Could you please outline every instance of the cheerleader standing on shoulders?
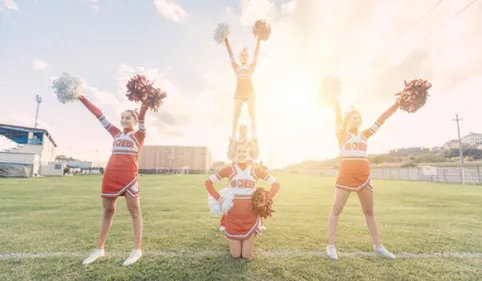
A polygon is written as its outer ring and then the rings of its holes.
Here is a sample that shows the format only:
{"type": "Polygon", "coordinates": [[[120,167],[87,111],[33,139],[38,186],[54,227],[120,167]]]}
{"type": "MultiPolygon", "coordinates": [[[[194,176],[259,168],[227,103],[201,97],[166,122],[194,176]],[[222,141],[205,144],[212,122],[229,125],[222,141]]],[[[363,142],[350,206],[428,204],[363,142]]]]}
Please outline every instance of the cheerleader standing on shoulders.
{"type": "Polygon", "coordinates": [[[241,65],[237,64],[234,57],[230,44],[226,37],[224,40],[231,62],[231,64],[236,74],[237,80],[234,101],[234,114],[232,124],[232,138],[235,139],[238,122],[241,112],[243,103],[248,103],[248,111],[251,121],[251,125],[253,138],[256,138],[256,120],[255,99],[255,95],[251,77],[256,66],[261,42],[261,38],[258,37],[253,59],[252,62],[248,65],[249,54],[247,48],[244,48],[239,54],[239,60],[241,65]]]}
{"type": "Polygon", "coordinates": [[[338,259],[335,244],[335,236],[339,217],[344,207],[351,192],[356,192],[362,207],[365,217],[367,226],[372,237],[374,251],[377,255],[388,258],[394,259],[396,257],[386,249],[382,245],[378,231],[373,209],[373,187],[371,179],[368,159],[367,154],[367,141],[380,127],[399,107],[398,101],[385,111],[371,127],[363,131],[358,130],[362,123],[361,114],[357,111],[353,110],[347,113],[343,120],[339,102],[337,98],[334,103],[334,107],[336,115],[336,134],[341,152],[341,161],[338,178],[337,178],[334,202],[329,216],[328,235],[328,245],[326,249],[327,255],[332,259],[338,259]]]}
{"type": "Polygon", "coordinates": [[[139,115],[135,110],[128,110],[123,112],[121,118],[121,123],[123,130],[118,129],[107,120],[101,111],[83,96],[79,99],[97,118],[114,139],[112,154],[108,162],[102,183],[102,194],[103,214],[97,248],[83,262],[83,264],[89,264],[93,262],[97,259],[104,256],[104,249],[107,236],[112,224],[113,218],[116,208],[116,201],[119,196],[125,196],[128,208],[132,218],[134,233],[134,249],[130,255],[123,264],[125,266],[133,264],[142,256],[141,243],[143,224],[140,207],[137,159],[138,154],[144,142],[145,136],[145,128],[144,121],[147,108],[143,102],[139,115]],[[134,128],[139,122],[139,130],[135,131],[134,128]]]}
{"type": "Polygon", "coordinates": [[[219,172],[209,177],[205,183],[208,193],[222,204],[224,200],[214,188],[213,183],[225,178],[229,179],[229,189],[234,195],[233,206],[225,216],[224,219],[226,236],[229,242],[230,253],[233,258],[243,258],[248,259],[252,257],[256,234],[262,234],[261,217],[253,212],[251,199],[256,189],[256,183],[258,179],[263,179],[272,186],[267,195],[269,201],[275,196],[281,186],[274,177],[270,175],[267,171],[248,160],[249,150],[249,145],[241,144],[236,147],[236,158],[237,162],[220,170],[219,172]]]}

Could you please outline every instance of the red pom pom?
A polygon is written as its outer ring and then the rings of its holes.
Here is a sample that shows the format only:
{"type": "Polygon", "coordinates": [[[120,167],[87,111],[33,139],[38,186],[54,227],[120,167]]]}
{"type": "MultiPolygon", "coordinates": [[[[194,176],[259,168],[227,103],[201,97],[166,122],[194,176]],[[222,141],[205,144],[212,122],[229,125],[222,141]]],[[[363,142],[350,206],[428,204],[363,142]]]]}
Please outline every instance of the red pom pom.
{"type": "Polygon", "coordinates": [[[263,218],[266,218],[271,217],[274,212],[272,208],[272,200],[269,196],[268,192],[262,188],[257,188],[255,192],[252,194],[251,203],[251,212],[263,218]]]}
{"type": "Polygon", "coordinates": [[[136,75],[129,80],[126,86],[127,88],[127,92],[126,97],[131,101],[138,102],[142,102],[150,110],[157,112],[161,104],[163,99],[167,97],[166,93],[161,91],[159,88],[155,88],[149,80],[143,75],[136,75]]]}
{"type": "Polygon", "coordinates": [[[147,98],[147,96],[149,93],[149,86],[152,86],[151,85],[145,76],[141,75],[136,75],[129,80],[126,86],[128,94],[126,94],[127,98],[131,101],[137,102],[142,101],[147,98]]]}
{"type": "Polygon", "coordinates": [[[256,37],[257,35],[261,40],[265,41],[269,39],[270,37],[271,32],[271,28],[269,24],[268,24],[263,20],[257,20],[252,28],[253,35],[256,37]]]}
{"type": "Polygon", "coordinates": [[[409,81],[409,82],[405,81],[405,87],[403,91],[396,94],[398,96],[398,100],[400,105],[400,109],[409,113],[414,113],[424,106],[429,95],[428,90],[433,86],[428,81],[420,79],[409,81]]]}

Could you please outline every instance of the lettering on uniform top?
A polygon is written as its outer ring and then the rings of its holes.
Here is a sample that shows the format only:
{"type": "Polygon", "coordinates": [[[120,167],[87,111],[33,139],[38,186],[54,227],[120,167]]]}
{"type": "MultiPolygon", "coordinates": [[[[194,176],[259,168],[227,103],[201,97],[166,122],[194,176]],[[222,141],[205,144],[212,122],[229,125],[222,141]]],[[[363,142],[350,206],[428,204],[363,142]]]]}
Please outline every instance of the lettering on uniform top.
{"type": "Polygon", "coordinates": [[[355,142],[351,143],[347,143],[344,148],[346,150],[357,150],[366,151],[367,149],[367,145],[365,143],[361,142],[355,142]]]}
{"type": "Polygon", "coordinates": [[[123,139],[120,139],[115,141],[115,146],[117,147],[132,148],[134,147],[134,143],[131,141],[123,139]]]}
{"type": "Polygon", "coordinates": [[[234,188],[238,187],[239,188],[254,188],[255,186],[255,182],[251,180],[243,179],[239,179],[231,181],[231,187],[234,188]]]}

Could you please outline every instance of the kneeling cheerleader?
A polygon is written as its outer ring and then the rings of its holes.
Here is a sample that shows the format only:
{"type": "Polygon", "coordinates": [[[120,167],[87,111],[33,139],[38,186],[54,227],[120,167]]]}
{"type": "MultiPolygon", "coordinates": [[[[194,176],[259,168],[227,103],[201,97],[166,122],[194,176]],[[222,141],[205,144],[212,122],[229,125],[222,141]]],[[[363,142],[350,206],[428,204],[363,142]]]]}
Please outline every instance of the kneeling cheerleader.
{"type": "Polygon", "coordinates": [[[280,185],[274,177],[270,175],[267,171],[248,160],[250,151],[248,145],[242,144],[236,147],[236,162],[222,169],[217,173],[209,177],[205,184],[209,194],[211,196],[218,201],[221,212],[226,214],[224,218],[224,224],[226,236],[229,241],[230,254],[234,258],[243,258],[247,259],[252,258],[256,234],[262,235],[262,230],[261,219],[270,217],[272,213],[272,199],[279,190],[280,185]],[[229,181],[229,188],[220,195],[214,188],[213,183],[222,179],[226,177],[229,181]],[[258,179],[263,179],[271,185],[271,189],[268,191],[256,187],[256,183],[258,179]]]}

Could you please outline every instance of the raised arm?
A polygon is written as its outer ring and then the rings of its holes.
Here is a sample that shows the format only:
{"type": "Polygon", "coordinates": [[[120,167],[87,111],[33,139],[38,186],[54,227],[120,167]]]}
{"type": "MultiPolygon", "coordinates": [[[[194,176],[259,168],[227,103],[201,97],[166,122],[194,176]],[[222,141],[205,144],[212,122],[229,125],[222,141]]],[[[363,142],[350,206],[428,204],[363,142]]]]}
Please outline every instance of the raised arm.
{"type": "Polygon", "coordinates": [[[232,139],[231,137],[230,142],[228,148],[227,157],[230,161],[231,160],[235,157],[236,141],[233,137],[232,139]]]}
{"type": "Polygon", "coordinates": [[[234,70],[236,70],[238,67],[238,65],[235,60],[230,44],[228,40],[228,38],[226,38],[225,41],[226,48],[228,52],[230,58],[231,64],[234,70]]]}
{"type": "Polygon", "coordinates": [[[257,139],[253,139],[249,142],[250,150],[250,154],[252,158],[253,159],[257,159],[259,156],[259,148],[257,139]]]}
{"type": "Polygon", "coordinates": [[[250,65],[251,72],[252,70],[253,72],[257,64],[257,60],[259,53],[261,41],[261,40],[258,36],[257,42],[254,53],[253,59],[251,64],[250,65]]]}
{"type": "Polygon", "coordinates": [[[214,183],[224,178],[229,178],[234,172],[232,166],[228,166],[223,168],[215,174],[211,175],[205,182],[205,186],[209,194],[217,200],[219,200],[220,196],[218,192],[214,189],[214,183]]]}
{"type": "Polygon", "coordinates": [[[84,96],[80,96],[80,100],[91,113],[94,114],[101,123],[106,130],[114,137],[121,132],[120,131],[120,130],[109,122],[103,114],[101,110],[99,109],[93,104],[84,96]]]}
{"type": "Polygon", "coordinates": [[[393,115],[393,113],[397,111],[399,107],[399,103],[397,100],[397,102],[384,112],[371,127],[367,129],[362,132],[362,136],[366,139],[370,138],[373,134],[377,132],[377,131],[384,123],[389,117],[393,115]]]}
{"type": "Polygon", "coordinates": [[[340,103],[338,97],[336,97],[333,104],[335,113],[336,122],[335,127],[336,125],[336,134],[338,141],[339,142],[343,142],[343,141],[346,137],[346,128],[345,124],[343,120],[340,103]]]}
{"type": "Polygon", "coordinates": [[[256,166],[256,168],[255,172],[257,177],[267,182],[271,187],[268,193],[271,199],[276,195],[280,188],[280,183],[264,169],[260,166],[256,166]]]}
{"type": "Polygon", "coordinates": [[[143,104],[142,105],[138,116],[138,120],[139,128],[135,133],[135,136],[141,145],[143,144],[145,137],[146,133],[145,120],[145,116],[147,111],[147,107],[143,104]]]}

